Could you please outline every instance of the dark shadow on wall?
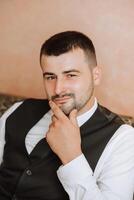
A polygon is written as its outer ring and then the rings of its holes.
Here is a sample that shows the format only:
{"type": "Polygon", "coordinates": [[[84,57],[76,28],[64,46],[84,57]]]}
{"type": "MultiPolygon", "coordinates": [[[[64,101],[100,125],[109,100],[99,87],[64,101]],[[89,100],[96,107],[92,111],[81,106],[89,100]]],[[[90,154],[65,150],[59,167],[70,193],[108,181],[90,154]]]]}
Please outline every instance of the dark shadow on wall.
{"type": "MultiPolygon", "coordinates": [[[[0,116],[12,105],[16,102],[23,100],[22,98],[12,96],[0,95],[0,116]]],[[[120,116],[126,123],[131,125],[134,126],[134,118],[126,116],[120,116]]]]}

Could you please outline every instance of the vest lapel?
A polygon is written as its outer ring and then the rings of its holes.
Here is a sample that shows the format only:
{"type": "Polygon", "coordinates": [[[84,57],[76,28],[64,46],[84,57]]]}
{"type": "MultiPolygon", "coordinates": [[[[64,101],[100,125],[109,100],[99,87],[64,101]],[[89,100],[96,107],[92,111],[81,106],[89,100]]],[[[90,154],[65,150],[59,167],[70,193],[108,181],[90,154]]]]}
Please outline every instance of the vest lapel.
{"type": "Polygon", "coordinates": [[[80,129],[82,141],[81,145],[82,147],[82,152],[83,152],[93,171],[95,171],[94,170],[101,155],[108,142],[115,132],[123,122],[117,115],[111,112],[105,108],[99,105],[96,111],[93,115],[86,123],[82,125],[80,129]]]}
{"type": "Polygon", "coordinates": [[[110,112],[105,108],[103,108],[103,107],[99,105],[96,111],[95,112],[87,122],[83,124],[80,128],[80,130],[82,137],[85,135],[90,133],[91,134],[96,131],[107,125],[117,117],[117,115],[113,114],[115,113],[110,112]]]}

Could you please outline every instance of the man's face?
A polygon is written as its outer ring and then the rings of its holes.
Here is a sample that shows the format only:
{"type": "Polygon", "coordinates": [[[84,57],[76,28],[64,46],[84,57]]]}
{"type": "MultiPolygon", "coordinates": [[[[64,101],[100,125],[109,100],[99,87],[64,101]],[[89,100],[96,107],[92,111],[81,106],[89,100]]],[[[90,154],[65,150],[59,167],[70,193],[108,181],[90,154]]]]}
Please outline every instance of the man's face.
{"type": "Polygon", "coordinates": [[[52,99],[61,109],[67,116],[75,107],[78,111],[78,113],[82,113],[88,110],[91,106],[91,105],[93,98],[94,85],[98,83],[99,82],[95,80],[100,78],[98,77],[97,77],[95,69],[97,69],[97,67],[95,67],[92,71],[90,67],[89,68],[89,63],[83,51],[79,48],[73,50],[58,56],[47,56],[43,55],[41,59],[41,64],[43,72],[44,82],[44,84],[46,92],[48,99],[52,99]]]}

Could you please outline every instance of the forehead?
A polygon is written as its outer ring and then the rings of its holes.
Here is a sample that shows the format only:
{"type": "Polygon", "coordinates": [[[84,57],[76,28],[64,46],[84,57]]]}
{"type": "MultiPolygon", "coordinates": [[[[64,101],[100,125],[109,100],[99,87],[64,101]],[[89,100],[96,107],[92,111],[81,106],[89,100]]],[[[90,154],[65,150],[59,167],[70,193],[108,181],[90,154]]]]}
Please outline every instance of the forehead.
{"type": "Polygon", "coordinates": [[[87,59],[83,50],[79,48],[77,49],[73,49],[73,50],[66,53],[62,54],[58,56],[47,56],[43,55],[41,59],[41,65],[43,69],[43,70],[47,71],[45,70],[50,70],[56,67],[57,71],[59,68],[63,70],[67,70],[72,68],[79,69],[82,67],[88,67],[89,63],[88,64],[87,59]]]}

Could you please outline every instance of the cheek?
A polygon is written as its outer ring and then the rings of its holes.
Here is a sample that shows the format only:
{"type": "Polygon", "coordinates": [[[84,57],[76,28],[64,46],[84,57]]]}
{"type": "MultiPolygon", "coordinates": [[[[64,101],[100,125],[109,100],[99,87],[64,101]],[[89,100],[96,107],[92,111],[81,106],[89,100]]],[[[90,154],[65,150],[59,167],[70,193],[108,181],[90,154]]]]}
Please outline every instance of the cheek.
{"type": "Polygon", "coordinates": [[[44,80],[44,86],[47,93],[47,94],[51,95],[53,92],[53,88],[54,88],[53,84],[51,84],[44,80]]]}
{"type": "Polygon", "coordinates": [[[74,83],[72,83],[72,88],[76,89],[77,90],[82,89],[80,90],[84,90],[88,87],[86,86],[89,85],[90,79],[89,81],[89,76],[88,79],[84,78],[82,78],[78,80],[74,83]]]}
{"type": "Polygon", "coordinates": [[[86,93],[87,95],[89,91],[90,93],[90,91],[93,87],[93,82],[88,75],[88,78],[86,78],[72,85],[74,86],[72,87],[74,91],[76,94],[76,96],[83,96],[84,97],[86,93]]]}
{"type": "Polygon", "coordinates": [[[75,94],[75,96],[79,96],[84,89],[85,91],[85,85],[84,81],[82,81],[78,80],[80,81],[75,81],[70,84],[70,88],[69,86],[71,92],[75,94]]]}

